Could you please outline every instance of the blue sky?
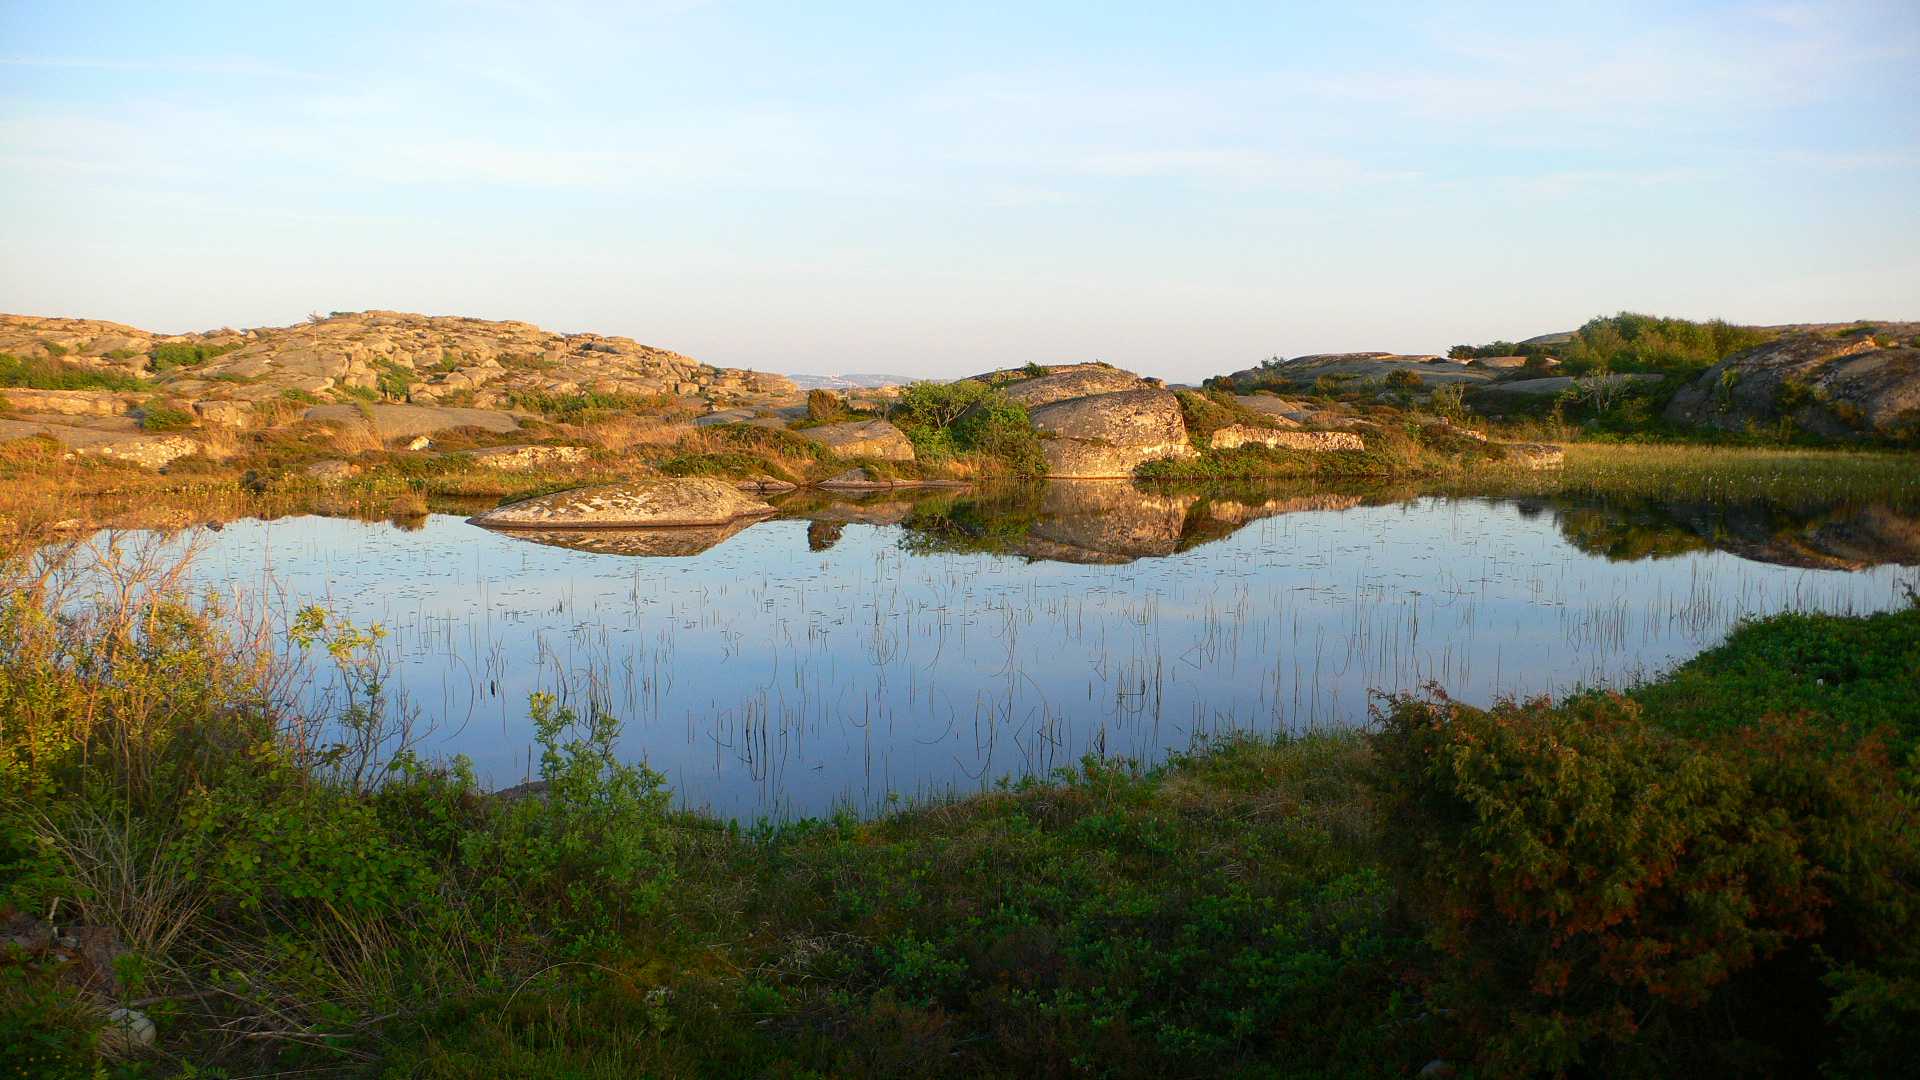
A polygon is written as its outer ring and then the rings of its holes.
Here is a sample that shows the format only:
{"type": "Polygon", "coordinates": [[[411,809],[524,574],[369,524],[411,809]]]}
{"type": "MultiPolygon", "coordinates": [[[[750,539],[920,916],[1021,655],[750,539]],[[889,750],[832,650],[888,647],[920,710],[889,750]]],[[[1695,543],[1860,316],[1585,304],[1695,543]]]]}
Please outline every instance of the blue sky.
{"type": "Polygon", "coordinates": [[[1920,3],[1818,4],[823,4],[761,3],[93,4],[0,2],[0,310],[109,318],[164,330],[291,323],[313,310],[377,307],[530,320],[555,329],[620,333],[722,364],[771,370],[956,375],[1009,364],[1097,358],[1183,380],[1247,365],[1269,355],[1350,349],[1437,350],[1461,341],[1530,336],[1624,308],[1756,322],[1920,316],[1920,3]]]}

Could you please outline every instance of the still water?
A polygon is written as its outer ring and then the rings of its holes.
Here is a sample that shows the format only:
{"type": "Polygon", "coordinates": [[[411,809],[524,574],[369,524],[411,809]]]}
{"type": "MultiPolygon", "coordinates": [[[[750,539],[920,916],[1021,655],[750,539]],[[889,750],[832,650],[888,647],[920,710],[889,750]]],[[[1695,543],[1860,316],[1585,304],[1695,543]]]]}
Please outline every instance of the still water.
{"type": "Polygon", "coordinates": [[[385,629],[392,691],[420,715],[423,752],[467,755],[490,786],[517,784],[534,773],[526,697],[538,689],[624,718],[623,750],[666,775],[681,804],[745,818],[884,808],[891,798],[971,790],[1101,753],[1153,760],[1214,733],[1295,731],[1365,722],[1371,691],[1411,691],[1432,681],[1466,702],[1634,681],[1719,642],[1741,618],[1786,610],[1861,612],[1897,607],[1920,582],[1920,515],[1883,506],[1797,508],[1283,493],[1172,494],[1095,481],[985,495],[789,501],[780,518],[731,529],[522,535],[489,532],[445,514],[397,525],[318,517],[239,522],[170,541],[197,544],[196,585],[287,612],[311,602],[385,629]]]}

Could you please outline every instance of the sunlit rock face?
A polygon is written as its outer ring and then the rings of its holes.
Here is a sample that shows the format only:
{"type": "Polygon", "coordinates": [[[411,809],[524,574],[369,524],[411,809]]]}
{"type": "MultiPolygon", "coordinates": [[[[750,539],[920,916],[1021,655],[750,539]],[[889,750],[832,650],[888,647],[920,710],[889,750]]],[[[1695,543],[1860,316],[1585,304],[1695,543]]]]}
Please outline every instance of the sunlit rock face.
{"type": "Polygon", "coordinates": [[[1896,437],[1920,432],[1920,323],[1899,323],[1857,330],[1820,329],[1796,334],[1729,356],[1701,374],[1675,394],[1665,413],[1670,421],[1734,430],[1786,421],[1798,429],[1831,438],[1896,437]]]}
{"type": "Polygon", "coordinates": [[[1165,389],[1145,388],[1067,399],[1031,411],[1033,426],[1043,435],[1042,448],[1049,476],[1065,478],[1127,478],[1142,463],[1163,458],[1185,458],[1194,456],[1177,398],[1165,389]]]}
{"type": "Polygon", "coordinates": [[[1006,384],[1003,389],[1008,398],[1032,409],[1075,398],[1147,388],[1149,384],[1133,373],[1099,365],[1087,365],[1052,370],[1049,374],[1006,384]]]}
{"type": "Polygon", "coordinates": [[[884,420],[871,420],[832,424],[800,429],[797,434],[829,449],[842,458],[868,458],[885,461],[906,462],[916,460],[912,442],[894,425],[884,420]]]}
{"type": "Polygon", "coordinates": [[[722,525],[772,514],[772,507],[723,481],[707,478],[657,478],[573,489],[518,501],[475,516],[471,522],[492,528],[513,529],[680,527],[722,525]]]}
{"type": "Polygon", "coordinates": [[[685,355],[618,336],[587,333],[561,334],[524,322],[371,310],[338,313],[290,326],[168,335],[103,321],[0,314],[0,352],[151,377],[161,392],[184,401],[268,401],[288,391],[325,395],[337,390],[369,390],[403,375],[412,403],[506,408],[515,395],[591,393],[691,398],[717,404],[769,404],[797,402],[800,391],[782,375],[710,366],[685,355]],[[202,351],[200,360],[170,365],[154,362],[157,347],[202,351]]]}

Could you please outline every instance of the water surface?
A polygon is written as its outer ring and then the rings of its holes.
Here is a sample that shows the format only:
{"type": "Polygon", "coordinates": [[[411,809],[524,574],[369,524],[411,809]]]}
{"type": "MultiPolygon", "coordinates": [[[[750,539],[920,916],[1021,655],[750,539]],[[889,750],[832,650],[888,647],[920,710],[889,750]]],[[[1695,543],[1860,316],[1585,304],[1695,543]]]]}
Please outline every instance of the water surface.
{"type": "Polygon", "coordinates": [[[1886,506],[1797,507],[1424,497],[1386,498],[1310,492],[1166,493],[1118,484],[1057,482],[1047,487],[923,499],[790,499],[781,518],[737,528],[660,533],[500,534],[439,514],[404,526],[320,517],[235,522],[198,538],[197,583],[288,609],[317,601],[360,623],[383,623],[395,689],[433,725],[421,744],[431,754],[465,753],[492,786],[530,776],[527,694],[550,689],[581,708],[595,702],[625,718],[623,750],[667,775],[681,803],[745,817],[879,809],[893,796],[970,790],[1100,753],[1155,759],[1213,733],[1297,731],[1365,722],[1370,690],[1406,691],[1434,681],[1468,702],[1621,683],[1656,673],[1718,641],[1742,618],[1785,610],[1860,612],[1897,607],[1920,580],[1920,515],[1886,506]]]}

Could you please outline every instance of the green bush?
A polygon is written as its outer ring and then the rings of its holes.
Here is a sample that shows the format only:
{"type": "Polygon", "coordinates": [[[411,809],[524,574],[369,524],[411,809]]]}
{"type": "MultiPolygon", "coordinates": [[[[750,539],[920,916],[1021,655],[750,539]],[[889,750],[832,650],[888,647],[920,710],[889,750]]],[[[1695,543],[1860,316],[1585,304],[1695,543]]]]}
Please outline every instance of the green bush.
{"type": "Polygon", "coordinates": [[[411,390],[417,381],[417,376],[412,369],[391,360],[382,359],[375,362],[376,374],[376,386],[382,398],[389,401],[404,402],[409,399],[411,390]]]}
{"type": "Polygon", "coordinates": [[[951,383],[920,382],[906,386],[889,417],[914,444],[917,457],[924,461],[936,462],[972,453],[995,463],[1001,471],[1014,476],[1032,477],[1045,475],[1045,462],[1038,436],[1024,407],[996,388],[974,380],[963,380],[951,383]]]}
{"type": "Polygon", "coordinates": [[[591,423],[621,414],[640,412],[656,412],[674,407],[677,402],[671,395],[659,394],[640,395],[593,391],[559,394],[542,391],[515,391],[508,396],[513,407],[537,413],[547,418],[566,423],[591,423]]]}
{"type": "MultiPolygon", "coordinates": [[[[115,927],[131,953],[116,966],[140,994],[198,1001],[194,1022],[214,1037],[205,1049],[233,1055],[232,1032],[310,1032],[284,1049],[291,1063],[313,1044],[344,1050],[371,1036],[382,1016],[422,1016],[450,996],[532,979],[552,954],[609,948],[647,927],[672,878],[665,792],[657,775],[613,758],[618,723],[597,712],[582,720],[547,697],[531,701],[544,792],[517,803],[481,797],[464,762],[429,767],[406,750],[405,727],[385,693],[378,628],[358,629],[310,609],[296,620],[289,638],[334,665],[343,709],[331,717],[290,716],[278,691],[281,667],[220,633],[221,614],[162,596],[137,597],[126,607],[71,604],[17,567],[0,564],[7,590],[0,604],[0,911],[30,911],[59,923],[115,927]]],[[[34,1056],[30,1076],[90,1056],[92,1022],[83,1010],[51,1010],[59,974],[0,961],[0,1042],[34,1056]]]]}
{"type": "Polygon", "coordinates": [[[1597,371],[1658,371],[1686,375],[1702,370],[1731,354],[1773,340],[1778,332],[1761,328],[1737,326],[1717,319],[1705,322],[1624,312],[1612,316],[1592,319],[1575,332],[1573,340],[1558,349],[1567,374],[1577,375],[1597,371]]]}
{"type": "Polygon", "coordinates": [[[1539,701],[1476,709],[1436,697],[1390,699],[1374,738],[1403,896],[1444,956],[1435,998],[1457,1014],[1488,1074],[1662,1076],[1720,1070],[1742,1061],[1770,1072],[1804,1075],[1826,1060],[1899,1062],[1826,1020],[1845,1005],[1834,987],[1859,987],[1881,1017],[1920,1005],[1914,997],[1887,999],[1871,979],[1911,975],[1920,944],[1920,831],[1914,828],[1915,792],[1898,778],[1877,743],[1837,752],[1820,727],[1798,718],[1755,716],[1737,733],[1701,743],[1648,724],[1637,704],[1615,695],[1587,694],[1558,707],[1539,701]]]}
{"type": "Polygon", "coordinates": [[[54,390],[99,390],[126,392],[144,389],[149,385],[142,379],[115,370],[91,368],[55,360],[31,359],[0,353],[0,387],[54,390]]]}
{"type": "Polygon", "coordinates": [[[140,423],[142,430],[152,432],[175,432],[189,429],[194,426],[195,418],[191,412],[165,404],[150,403],[141,408],[140,423]]]}
{"type": "Polygon", "coordinates": [[[819,423],[831,423],[845,419],[850,414],[846,402],[838,395],[824,388],[817,388],[809,391],[806,398],[807,419],[819,423]]]}
{"type": "Polygon", "coordinates": [[[242,347],[242,343],[230,343],[219,345],[208,345],[183,342],[156,343],[149,352],[152,370],[158,372],[179,367],[194,367],[206,361],[236,350],[242,347]]]}
{"type": "Polygon", "coordinates": [[[1401,369],[1397,369],[1388,373],[1384,381],[1386,387],[1391,390],[1416,390],[1424,385],[1424,380],[1417,372],[1401,369]]]}

